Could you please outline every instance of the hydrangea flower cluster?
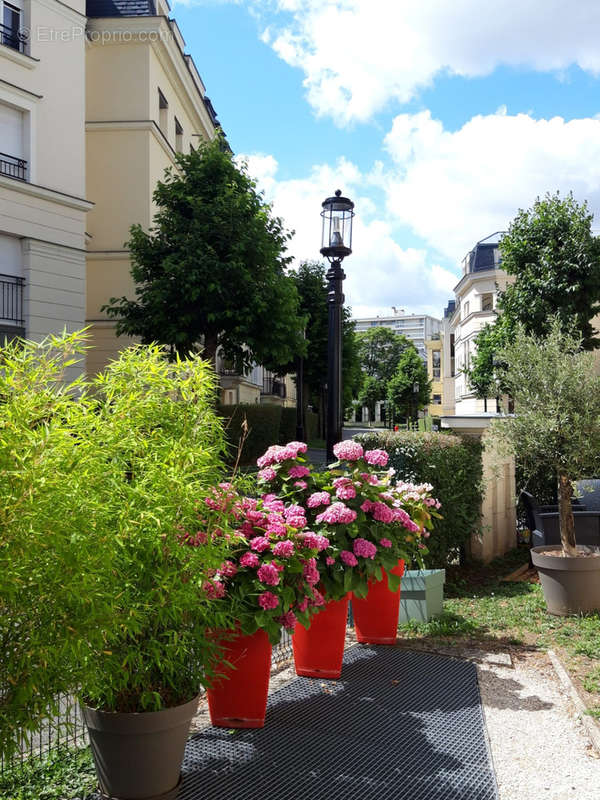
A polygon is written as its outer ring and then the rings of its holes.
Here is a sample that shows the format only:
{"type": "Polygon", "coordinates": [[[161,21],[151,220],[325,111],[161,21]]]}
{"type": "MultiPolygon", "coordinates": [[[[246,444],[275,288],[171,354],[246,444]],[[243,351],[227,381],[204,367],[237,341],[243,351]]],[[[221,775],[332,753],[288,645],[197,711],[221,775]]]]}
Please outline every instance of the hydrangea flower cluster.
{"type": "Polygon", "coordinates": [[[258,475],[259,483],[268,488],[268,500],[276,497],[294,507],[294,515],[302,518],[313,533],[304,535],[317,549],[315,560],[321,579],[320,585],[328,598],[338,599],[351,590],[360,597],[367,593],[369,579],[381,579],[385,570],[391,586],[399,579],[390,572],[402,558],[409,566],[413,561],[422,564],[422,557],[427,552],[425,542],[429,535],[440,504],[431,494],[433,487],[428,484],[417,485],[394,480],[394,470],[385,471],[389,458],[385,450],[377,449],[364,451],[360,442],[344,441],[334,445],[334,453],[338,461],[325,472],[317,471],[303,459],[307,446],[297,442],[271,448],[257,461],[262,470],[258,475]],[[319,535],[329,543],[320,548],[312,537],[319,535]]]}
{"type": "MultiPolygon", "coordinates": [[[[231,484],[222,484],[204,500],[205,509],[200,512],[205,525],[207,516],[212,513],[214,525],[207,537],[224,536],[229,538],[230,556],[201,586],[209,599],[227,602],[231,613],[238,622],[242,632],[250,634],[258,628],[265,628],[273,644],[279,640],[282,628],[293,630],[298,620],[307,625],[311,615],[325,602],[317,586],[321,580],[316,557],[330,548],[329,538],[309,529],[304,505],[285,501],[271,493],[258,499],[241,496],[231,484]]],[[[296,456],[302,451],[300,442],[283,448],[269,448],[267,460],[276,459],[283,450],[296,456]]],[[[195,542],[180,536],[181,544],[196,546],[195,542]]]]}

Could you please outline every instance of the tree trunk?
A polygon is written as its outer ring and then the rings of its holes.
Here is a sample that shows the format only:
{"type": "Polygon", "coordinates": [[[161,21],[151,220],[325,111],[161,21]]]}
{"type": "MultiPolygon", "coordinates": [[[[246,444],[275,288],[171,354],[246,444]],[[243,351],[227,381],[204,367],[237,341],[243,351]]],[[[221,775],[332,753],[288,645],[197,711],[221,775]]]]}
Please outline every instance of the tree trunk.
{"type": "Polygon", "coordinates": [[[558,493],[561,541],[564,555],[573,557],[577,555],[572,504],[572,495],[573,491],[571,483],[566,472],[562,471],[558,475],[558,493]]]}
{"type": "Polygon", "coordinates": [[[211,364],[216,370],[217,333],[209,333],[204,336],[203,358],[211,364]]]}

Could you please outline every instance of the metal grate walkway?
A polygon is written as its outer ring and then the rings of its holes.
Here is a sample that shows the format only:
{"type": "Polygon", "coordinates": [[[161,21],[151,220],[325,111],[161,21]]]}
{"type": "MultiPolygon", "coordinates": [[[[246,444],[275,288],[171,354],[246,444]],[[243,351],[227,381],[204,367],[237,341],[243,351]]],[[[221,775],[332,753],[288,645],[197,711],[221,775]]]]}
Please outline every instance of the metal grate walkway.
{"type": "Polygon", "coordinates": [[[178,800],[389,800],[497,800],[498,794],[487,745],[475,665],[445,657],[384,647],[355,646],[346,651],[342,679],[336,683],[299,677],[270,696],[265,729],[233,732],[210,727],[189,740],[183,769],[184,781],[178,800]]]}

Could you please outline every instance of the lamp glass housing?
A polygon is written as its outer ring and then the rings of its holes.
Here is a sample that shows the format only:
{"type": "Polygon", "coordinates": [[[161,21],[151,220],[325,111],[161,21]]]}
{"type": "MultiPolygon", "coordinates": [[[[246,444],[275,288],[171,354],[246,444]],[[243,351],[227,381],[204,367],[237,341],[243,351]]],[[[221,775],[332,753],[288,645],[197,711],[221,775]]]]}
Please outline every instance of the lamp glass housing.
{"type": "Polygon", "coordinates": [[[331,262],[341,260],[352,253],[352,222],[354,215],[354,203],[347,198],[341,196],[341,191],[337,189],[335,196],[327,198],[322,204],[322,239],[320,252],[331,262]]]}

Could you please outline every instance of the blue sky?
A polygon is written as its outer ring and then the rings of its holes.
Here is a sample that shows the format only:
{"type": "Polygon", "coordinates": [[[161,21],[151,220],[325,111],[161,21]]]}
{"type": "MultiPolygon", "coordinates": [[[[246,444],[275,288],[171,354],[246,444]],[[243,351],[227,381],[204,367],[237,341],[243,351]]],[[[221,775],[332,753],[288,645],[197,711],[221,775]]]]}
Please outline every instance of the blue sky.
{"type": "Polygon", "coordinates": [[[486,0],[255,0],[178,0],[172,8],[234,151],[247,159],[249,169],[286,225],[297,232],[290,249],[298,260],[318,257],[320,201],[339,187],[356,201],[354,253],[345,263],[347,301],[357,314],[388,313],[391,305],[440,316],[460,272],[460,259],[477,240],[507,226],[519,207],[526,207],[547,191],[572,192],[600,216],[600,4],[595,0],[486,0]]]}

